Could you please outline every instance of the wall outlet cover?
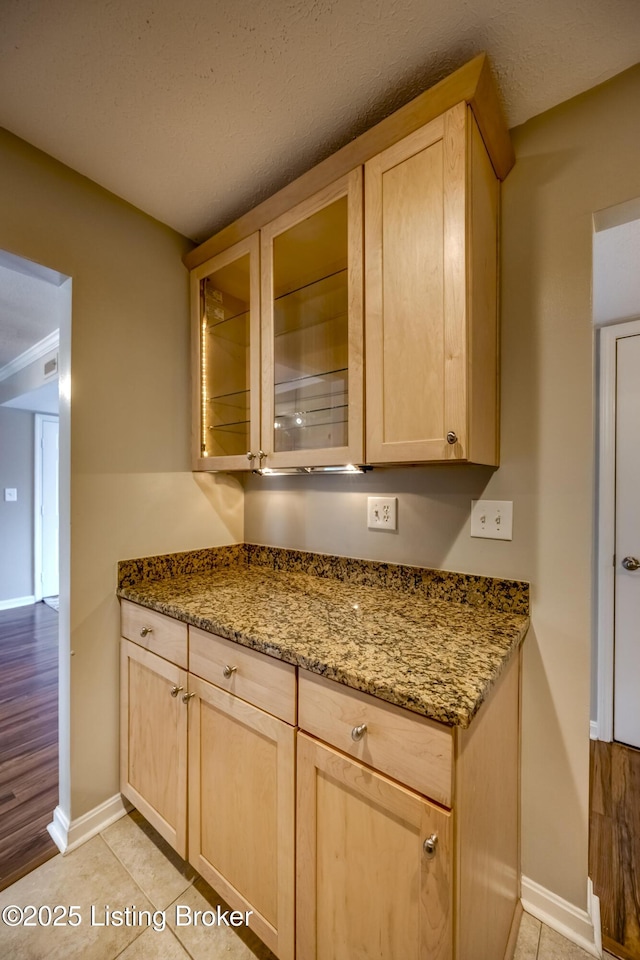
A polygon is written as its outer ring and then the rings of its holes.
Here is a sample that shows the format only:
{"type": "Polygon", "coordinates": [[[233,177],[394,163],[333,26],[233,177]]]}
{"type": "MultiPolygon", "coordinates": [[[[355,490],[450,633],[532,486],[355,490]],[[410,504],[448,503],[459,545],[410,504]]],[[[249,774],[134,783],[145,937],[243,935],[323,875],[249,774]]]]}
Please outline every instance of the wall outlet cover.
{"type": "Polygon", "coordinates": [[[512,540],[513,514],[513,501],[508,501],[472,500],[471,513],[471,537],[504,540],[512,540]]]}
{"type": "Polygon", "coordinates": [[[4,498],[5,502],[13,502],[17,501],[17,488],[4,488],[4,498]]]}
{"type": "Polygon", "coordinates": [[[390,531],[397,531],[397,497],[367,497],[367,525],[369,529],[382,529],[390,531]]]}

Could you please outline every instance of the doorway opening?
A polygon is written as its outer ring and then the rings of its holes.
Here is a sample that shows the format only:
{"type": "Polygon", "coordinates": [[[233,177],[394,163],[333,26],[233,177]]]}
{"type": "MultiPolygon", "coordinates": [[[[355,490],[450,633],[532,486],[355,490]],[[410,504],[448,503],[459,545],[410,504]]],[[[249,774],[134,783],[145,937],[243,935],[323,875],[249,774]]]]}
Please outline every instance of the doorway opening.
{"type": "Polygon", "coordinates": [[[596,635],[594,644],[592,701],[589,871],[600,906],[603,946],[615,956],[640,959],[640,892],[635,879],[640,869],[640,820],[636,795],[640,786],[640,698],[637,694],[640,671],[640,637],[636,626],[640,617],[640,512],[637,505],[637,491],[640,487],[640,449],[637,440],[640,418],[640,279],[637,268],[640,257],[640,198],[594,215],[593,294],[598,386],[597,463],[596,635]]]}
{"type": "Polygon", "coordinates": [[[69,395],[71,304],[71,278],[5,251],[0,251],[0,564],[0,890],[58,852],[47,831],[60,796],[61,781],[68,781],[68,748],[60,740],[59,730],[68,730],[69,586],[69,395]],[[66,521],[59,522],[60,509],[66,521]]]}

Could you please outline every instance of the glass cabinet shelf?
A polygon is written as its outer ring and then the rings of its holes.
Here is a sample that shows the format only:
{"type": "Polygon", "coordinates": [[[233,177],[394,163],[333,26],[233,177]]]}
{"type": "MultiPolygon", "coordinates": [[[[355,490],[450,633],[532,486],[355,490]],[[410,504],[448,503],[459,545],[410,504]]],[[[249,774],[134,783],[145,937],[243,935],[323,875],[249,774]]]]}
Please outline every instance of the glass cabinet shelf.
{"type": "Polygon", "coordinates": [[[348,367],[275,383],[274,426],[277,449],[282,450],[313,449],[329,443],[340,445],[346,443],[348,418],[348,367]]]}
{"type": "Polygon", "coordinates": [[[242,319],[248,321],[249,317],[249,314],[247,310],[243,310],[238,313],[233,313],[227,316],[216,317],[207,323],[207,329],[211,330],[225,323],[229,323],[232,321],[242,319]]]}
{"type": "Polygon", "coordinates": [[[229,398],[236,397],[240,398],[241,397],[247,398],[249,394],[249,389],[242,389],[237,391],[231,391],[223,394],[219,394],[208,398],[208,402],[215,402],[224,400],[229,398]]]}
{"type": "Polygon", "coordinates": [[[208,398],[209,416],[209,430],[234,428],[241,424],[247,425],[249,421],[249,408],[250,394],[248,390],[242,390],[208,398]]]}
{"type": "Polygon", "coordinates": [[[291,408],[303,406],[313,409],[325,405],[346,405],[348,401],[348,367],[339,369],[279,382],[275,383],[275,408],[276,416],[294,412],[291,408]]]}
{"type": "Polygon", "coordinates": [[[346,320],[348,313],[348,297],[347,272],[346,268],[325,277],[314,280],[278,297],[274,301],[274,339],[290,334],[298,333],[310,327],[336,320],[346,320]]]}
{"type": "Polygon", "coordinates": [[[218,425],[210,425],[208,428],[209,431],[218,432],[228,432],[230,433],[246,435],[247,427],[249,420],[244,420],[235,422],[225,423],[218,425]]]}

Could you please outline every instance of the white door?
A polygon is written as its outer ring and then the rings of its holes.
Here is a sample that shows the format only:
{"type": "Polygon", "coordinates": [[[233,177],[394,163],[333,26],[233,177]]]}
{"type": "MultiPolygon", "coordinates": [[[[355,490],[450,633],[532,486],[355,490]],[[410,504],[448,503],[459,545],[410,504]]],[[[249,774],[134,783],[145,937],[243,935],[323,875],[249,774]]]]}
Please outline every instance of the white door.
{"type": "Polygon", "coordinates": [[[40,479],[41,575],[40,597],[56,596],[59,592],[59,556],[58,481],[58,417],[42,415],[40,419],[41,429],[40,479]]]}
{"type": "Polygon", "coordinates": [[[640,335],[617,338],[616,379],[616,515],[614,681],[614,740],[640,748],[640,335]]]}

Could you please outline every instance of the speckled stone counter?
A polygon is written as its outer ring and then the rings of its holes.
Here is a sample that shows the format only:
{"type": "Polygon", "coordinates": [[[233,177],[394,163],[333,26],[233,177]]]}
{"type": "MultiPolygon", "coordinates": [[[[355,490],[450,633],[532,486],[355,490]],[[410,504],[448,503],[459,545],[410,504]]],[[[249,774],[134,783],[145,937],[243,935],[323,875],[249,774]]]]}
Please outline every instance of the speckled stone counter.
{"type": "Polygon", "coordinates": [[[120,562],[117,595],[448,725],[467,727],[528,629],[529,588],[527,583],[242,544],[226,547],[120,562]]]}

